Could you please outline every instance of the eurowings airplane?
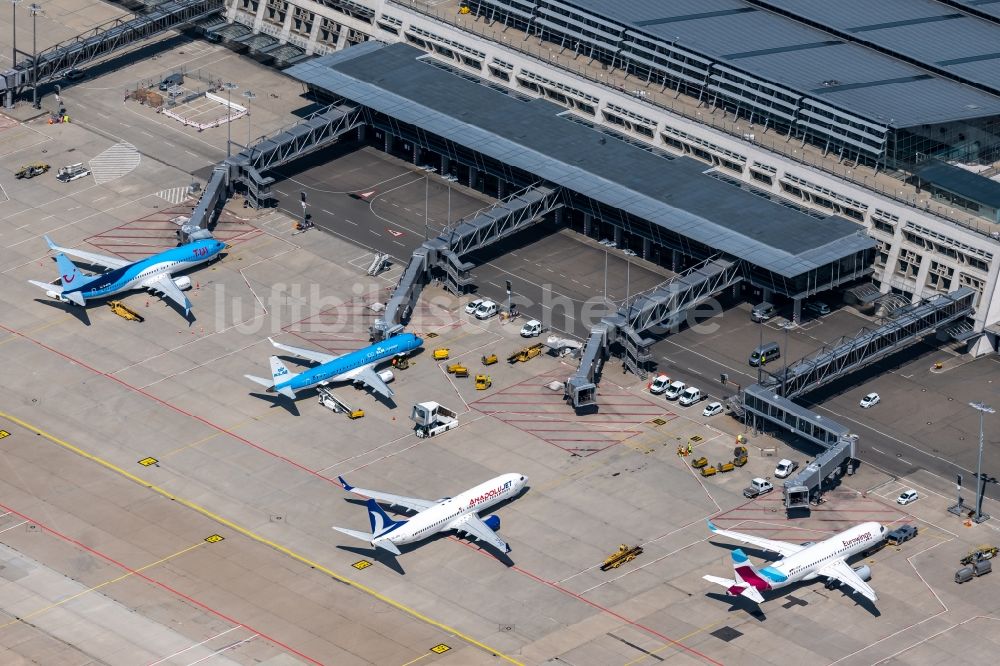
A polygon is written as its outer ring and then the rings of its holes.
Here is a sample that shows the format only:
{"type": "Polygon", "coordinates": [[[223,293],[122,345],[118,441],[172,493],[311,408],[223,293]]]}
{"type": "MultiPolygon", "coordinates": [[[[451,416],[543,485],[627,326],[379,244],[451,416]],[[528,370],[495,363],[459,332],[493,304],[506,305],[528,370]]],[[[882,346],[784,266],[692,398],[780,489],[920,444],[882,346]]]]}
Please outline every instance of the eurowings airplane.
{"type": "Polygon", "coordinates": [[[507,473],[483,483],[452,498],[444,498],[434,501],[405,497],[351,486],[342,477],[338,477],[345,490],[369,498],[367,503],[371,532],[367,533],[339,527],[333,529],[395,554],[400,555],[398,546],[421,540],[442,531],[451,530],[465,533],[477,540],[485,541],[504,553],[510,552],[510,547],[494,533],[500,528],[500,518],[494,514],[480,519],[479,512],[510,498],[516,497],[528,483],[528,477],[515,473],[507,473]],[[417,513],[407,520],[392,520],[377,503],[383,502],[390,506],[399,506],[417,513]]]}
{"type": "Polygon", "coordinates": [[[373,368],[379,363],[397,355],[408,353],[422,346],[422,339],[411,333],[404,333],[355,351],[339,356],[281,344],[268,337],[274,347],[319,364],[301,373],[291,373],[277,356],[270,356],[270,363],[272,376],[271,380],[249,375],[245,377],[267,388],[267,392],[275,392],[294,400],[298,391],[335,382],[347,382],[362,383],[387,398],[393,397],[394,393],[386,384],[393,380],[393,373],[388,369],[378,372],[373,368]]]}
{"type": "Polygon", "coordinates": [[[223,243],[214,239],[203,239],[170,249],[134,262],[80,250],[58,246],[45,236],[49,248],[60,253],[55,258],[61,277],[61,285],[30,280],[31,284],[46,290],[46,295],[61,302],[84,306],[89,299],[102,298],[133,289],[145,289],[162,294],[172,300],[184,309],[185,317],[190,313],[191,303],[182,291],[191,287],[191,279],[186,276],[173,278],[173,274],[212,260],[227,246],[223,243]],[[102,274],[86,275],[65,255],[77,257],[91,264],[102,266],[108,270],[102,274]]]}
{"type": "Polygon", "coordinates": [[[823,541],[802,545],[768,539],[719,528],[708,520],[708,527],[713,533],[781,554],[783,559],[759,570],[750,563],[747,555],[740,548],[732,551],[735,580],[708,575],[702,576],[706,580],[726,587],[728,595],[746,597],[758,603],[763,602],[762,592],[780,588],[802,580],[812,580],[820,576],[839,581],[873,602],[877,601],[877,594],[845,560],[867,550],[885,540],[886,528],[877,522],[863,523],[823,541]]]}

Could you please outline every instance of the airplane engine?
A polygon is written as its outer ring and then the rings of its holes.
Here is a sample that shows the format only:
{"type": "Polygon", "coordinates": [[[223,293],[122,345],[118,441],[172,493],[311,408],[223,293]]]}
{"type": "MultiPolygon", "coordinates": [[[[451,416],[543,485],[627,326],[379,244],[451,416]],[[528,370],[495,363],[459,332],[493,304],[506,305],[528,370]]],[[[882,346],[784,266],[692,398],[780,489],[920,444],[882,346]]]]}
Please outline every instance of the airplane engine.
{"type": "Polygon", "coordinates": [[[394,375],[392,371],[388,369],[385,370],[378,372],[378,375],[382,381],[388,384],[394,380],[394,375]]]}
{"type": "Polygon", "coordinates": [[[188,290],[192,288],[192,284],[191,279],[187,276],[181,276],[172,278],[176,286],[181,290],[188,290]]]}
{"type": "Polygon", "coordinates": [[[484,524],[488,526],[492,530],[495,532],[499,530],[501,522],[499,517],[495,515],[490,515],[483,519],[484,524]]]}
{"type": "MultiPolygon", "coordinates": [[[[862,565],[857,567],[853,567],[854,572],[856,573],[861,580],[866,582],[871,580],[871,568],[867,565],[862,565]]],[[[840,582],[835,579],[828,579],[825,584],[826,589],[834,589],[840,586],[840,582]]]]}

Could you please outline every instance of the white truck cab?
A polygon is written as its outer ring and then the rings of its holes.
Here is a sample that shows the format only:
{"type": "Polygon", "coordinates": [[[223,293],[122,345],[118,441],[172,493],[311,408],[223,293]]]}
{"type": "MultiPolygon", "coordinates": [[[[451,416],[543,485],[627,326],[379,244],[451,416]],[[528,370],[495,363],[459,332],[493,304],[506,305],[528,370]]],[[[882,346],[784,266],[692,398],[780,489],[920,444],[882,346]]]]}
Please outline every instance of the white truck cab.
{"type": "Polygon", "coordinates": [[[671,400],[677,399],[686,387],[686,384],[680,381],[674,381],[665,389],[664,394],[666,399],[671,400]]]}
{"type": "Polygon", "coordinates": [[[539,336],[544,330],[544,329],[540,321],[532,319],[526,322],[522,327],[520,331],[520,336],[527,338],[539,336]]]}

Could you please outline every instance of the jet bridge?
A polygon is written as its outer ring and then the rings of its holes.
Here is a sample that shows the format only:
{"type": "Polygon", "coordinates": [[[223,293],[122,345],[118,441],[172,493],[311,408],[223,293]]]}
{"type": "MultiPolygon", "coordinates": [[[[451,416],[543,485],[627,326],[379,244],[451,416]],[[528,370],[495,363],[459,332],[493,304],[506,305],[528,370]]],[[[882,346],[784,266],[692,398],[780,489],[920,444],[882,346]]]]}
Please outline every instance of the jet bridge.
{"type": "Polygon", "coordinates": [[[768,375],[762,382],[763,386],[790,399],[809,392],[905,348],[932,332],[951,325],[972,314],[975,292],[966,286],[952,293],[935,295],[916,304],[895,310],[885,324],[873,330],[864,329],[853,337],[845,337],[794,363],[781,373],[768,375]]]}
{"type": "Polygon", "coordinates": [[[941,330],[972,314],[975,292],[967,287],[948,294],[937,295],[895,311],[888,322],[874,330],[862,330],[859,334],[842,340],[790,366],[784,374],[770,375],[760,384],[748,387],[740,400],[734,403],[734,413],[740,414],[744,411],[755,419],[760,418],[786,429],[822,447],[824,451],[811,463],[784,484],[786,509],[808,508],[810,501],[818,498],[827,480],[834,480],[840,474],[853,472],[852,461],[855,457],[856,440],[847,427],[794,403],[791,399],[807,393],[905,348],[935,330],[941,330]]]}
{"type": "Polygon", "coordinates": [[[257,207],[262,206],[271,198],[269,188],[275,179],[262,175],[264,171],[279,167],[312,152],[328,146],[364,123],[363,113],[358,109],[349,105],[335,104],[315,112],[294,125],[262,138],[239,153],[228,158],[215,167],[189,222],[190,227],[206,229],[210,226],[215,214],[227,201],[234,185],[239,182],[246,187],[247,199],[257,207]]]}
{"type": "Polygon", "coordinates": [[[33,64],[30,54],[14,66],[0,74],[0,93],[4,98],[5,107],[13,106],[14,97],[27,88],[61,78],[67,70],[85,66],[95,60],[129,47],[163,32],[200,19],[224,9],[224,2],[220,0],[168,0],[159,4],[148,13],[135,15],[131,18],[120,17],[104,23],[74,38],[55,45],[38,53],[33,64]]]}
{"type": "Polygon", "coordinates": [[[413,254],[380,318],[370,328],[371,337],[376,340],[387,338],[402,330],[404,320],[410,315],[422,289],[435,269],[443,274],[445,286],[455,293],[459,293],[472,282],[470,272],[476,264],[462,260],[463,256],[502,240],[541,220],[544,216],[563,205],[559,188],[535,185],[515,193],[468,219],[458,222],[434,238],[426,241],[413,254]]]}
{"type": "Polygon", "coordinates": [[[612,316],[603,318],[601,324],[593,328],[581,358],[581,363],[576,373],[567,380],[565,387],[565,397],[577,409],[596,405],[596,387],[594,377],[599,375],[599,367],[606,359],[611,343],[618,342],[623,346],[625,367],[640,376],[645,376],[644,364],[653,358],[649,350],[655,340],[642,337],[645,332],[667,332],[678,327],[691,309],[743,279],[742,261],[713,257],[694,266],[646,292],[639,294],[612,316]]]}

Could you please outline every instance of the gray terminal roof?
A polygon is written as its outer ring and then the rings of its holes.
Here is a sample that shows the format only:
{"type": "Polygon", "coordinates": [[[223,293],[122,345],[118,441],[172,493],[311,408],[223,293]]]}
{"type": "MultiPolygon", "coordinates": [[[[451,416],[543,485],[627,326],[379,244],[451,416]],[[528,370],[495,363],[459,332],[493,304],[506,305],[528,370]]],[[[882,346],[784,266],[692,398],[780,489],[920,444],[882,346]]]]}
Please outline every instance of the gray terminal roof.
{"type": "Polygon", "coordinates": [[[1000,183],[958,167],[936,160],[931,160],[917,167],[916,174],[920,180],[974,202],[994,208],[1000,209],[1000,183]]]}
{"type": "MultiPolygon", "coordinates": [[[[755,5],[767,3],[816,16],[815,23],[867,25],[911,20],[913,12],[942,7],[939,13],[957,13],[929,0],[890,0],[875,2],[856,0],[760,0],[760,4],[737,0],[527,0],[531,4],[542,2],[575,8],[684,49],[847,111],[888,126],[905,127],[1000,115],[999,97],[819,29],[755,5]]],[[[923,24],[915,23],[857,35],[886,41],[892,47],[927,63],[982,56],[1000,49],[1000,26],[969,17],[923,24]],[[956,26],[955,32],[949,31],[948,24],[956,26]]],[[[998,61],[987,59],[951,63],[946,69],[955,73],[995,82],[1000,91],[1000,71],[990,67],[998,61]]],[[[511,0],[493,0],[506,5],[511,0]]]]}
{"type": "Polygon", "coordinates": [[[786,277],[794,277],[875,245],[858,224],[836,216],[819,219],[744,191],[705,174],[706,166],[692,159],[659,156],[567,118],[564,109],[541,99],[526,101],[428,63],[423,52],[404,44],[385,46],[370,42],[285,69],[290,75],[310,85],[392,117],[605,204],[786,277]]]}
{"type": "Polygon", "coordinates": [[[763,4],[779,11],[836,31],[849,40],[872,45],[893,54],[910,59],[920,65],[937,69],[963,81],[984,87],[997,95],[1000,90],[1000,24],[972,16],[953,6],[930,0],[835,0],[758,0],[763,4]]]}

